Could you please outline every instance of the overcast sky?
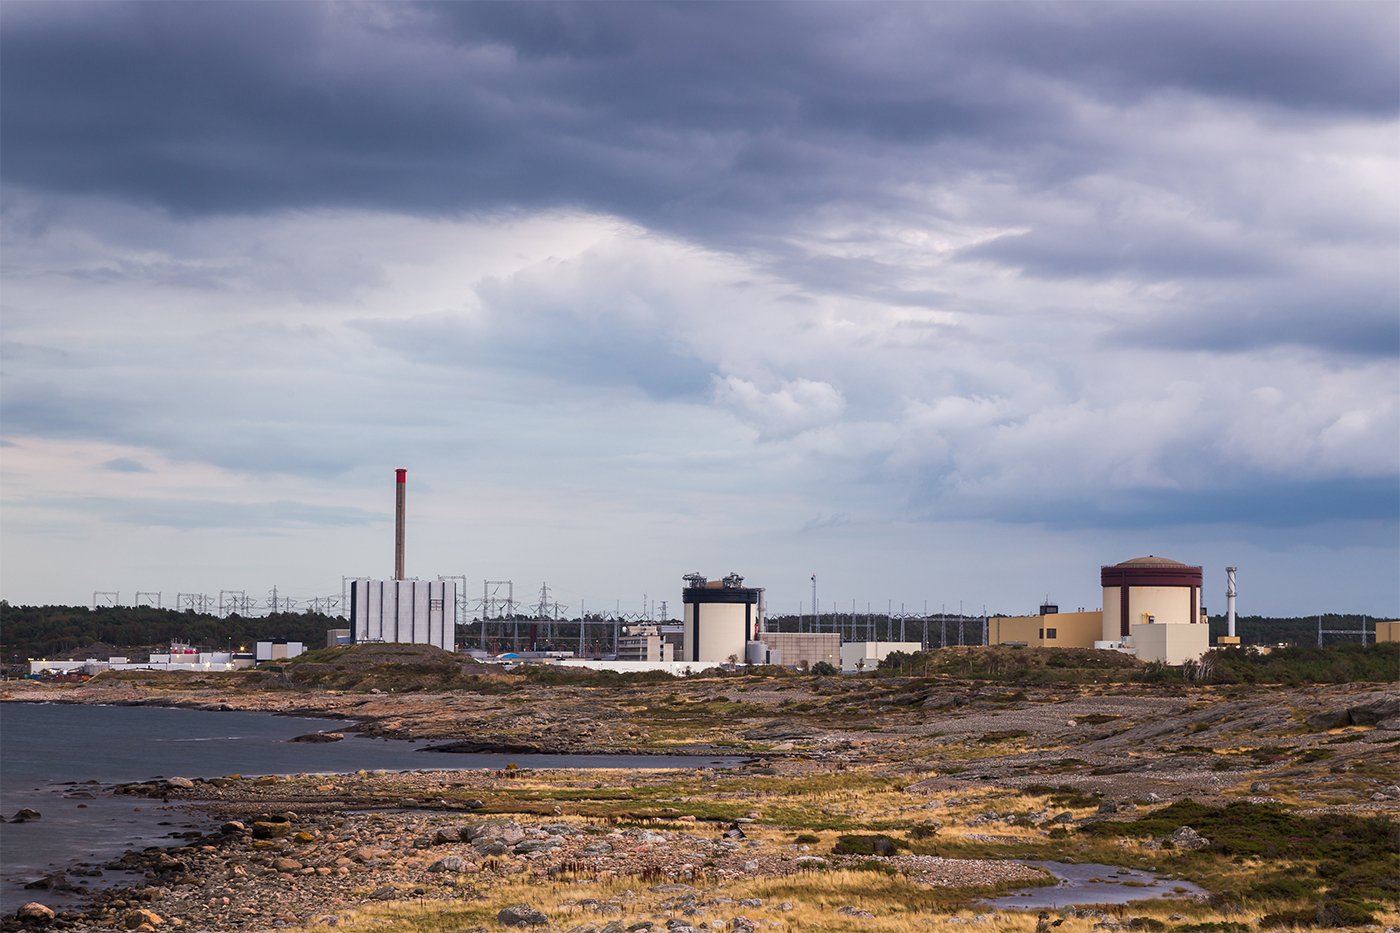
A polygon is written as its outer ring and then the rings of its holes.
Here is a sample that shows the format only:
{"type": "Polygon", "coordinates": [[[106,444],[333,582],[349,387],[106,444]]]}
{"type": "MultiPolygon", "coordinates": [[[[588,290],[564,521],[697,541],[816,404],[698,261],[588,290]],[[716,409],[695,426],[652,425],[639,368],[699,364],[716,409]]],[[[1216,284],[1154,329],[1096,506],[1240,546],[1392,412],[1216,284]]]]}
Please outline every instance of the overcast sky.
{"type": "Polygon", "coordinates": [[[810,610],[812,572],[822,605],[1030,613],[1046,597],[1066,608],[1099,606],[1099,566],[1150,553],[1206,566],[1206,607],[1223,610],[1224,565],[1239,565],[1241,613],[1300,614],[1331,610],[1400,615],[1400,8],[1392,3],[590,4],[36,3],[0,4],[0,182],[3,186],[2,596],[13,602],[91,603],[93,591],[188,593],[339,595],[342,576],[391,574],[394,467],[409,468],[409,574],[513,581],[517,598],[533,603],[543,581],[571,611],[679,602],[683,572],[739,573],[768,590],[770,611],[810,610]]]}

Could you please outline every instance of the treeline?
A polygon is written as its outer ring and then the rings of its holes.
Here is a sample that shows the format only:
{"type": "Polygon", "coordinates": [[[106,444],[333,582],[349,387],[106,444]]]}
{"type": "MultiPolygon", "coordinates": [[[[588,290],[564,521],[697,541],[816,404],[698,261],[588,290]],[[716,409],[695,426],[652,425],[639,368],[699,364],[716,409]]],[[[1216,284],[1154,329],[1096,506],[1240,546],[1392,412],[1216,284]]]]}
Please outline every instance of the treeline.
{"type": "MultiPolygon", "coordinates": [[[[1355,632],[1365,629],[1368,644],[1374,640],[1376,617],[1357,614],[1326,613],[1307,617],[1294,617],[1236,616],[1236,633],[1245,645],[1316,645],[1319,618],[1323,630],[1355,632]]],[[[1212,642],[1219,636],[1227,634],[1228,624],[1226,615],[1210,616],[1209,623],[1212,642]]],[[[1323,635],[1324,644],[1343,642],[1360,643],[1360,635],[1323,635]]]]}
{"type": "Polygon", "coordinates": [[[1197,662],[1191,662],[1178,669],[1168,669],[1161,665],[1149,665],[1140,678],[1149,682],[1193,681],[1212,684],[1279,684],[1295,686],[1330,683],[1392,683],[1400,681],[1400,642],[1362,645],[1358,643],[1326,643],[1320,648],[1315,645],[1300,645],[1274,649],[1266,654],[1250,647],[1212,652],[1197,662]]]}
{"type": "Polygon", "coordinates": [[[879,663],[879,676],[947,676],[1027,685],[1102,682],[1138,683],[1259,684],[1395,683],[1400,680],[1400,643],[1335,644],[1278,648],[1266,653],[1248,646],[1211,652],[1201,659],[1176,667],[1158,663],[1143,664],[1125,654],[1082,649],[994,647],[969,651],[938,651],[894,652],[879,663]]]}
{"type": "Polygon", "coordinates": [[[310,648],[324,647],[327,629],[345,627],[346,620],[317,613],[276,613],[263,617],[229,616],[223,619],[211,614],[142,607],[15,606],[0,600],[0,651],[9,664],[31,658],[53,657],[99,644],[122,648],[168,645],[174,639],[208,650],[253,649],[253,642],[284,639],[303,642],[310,648]]]}

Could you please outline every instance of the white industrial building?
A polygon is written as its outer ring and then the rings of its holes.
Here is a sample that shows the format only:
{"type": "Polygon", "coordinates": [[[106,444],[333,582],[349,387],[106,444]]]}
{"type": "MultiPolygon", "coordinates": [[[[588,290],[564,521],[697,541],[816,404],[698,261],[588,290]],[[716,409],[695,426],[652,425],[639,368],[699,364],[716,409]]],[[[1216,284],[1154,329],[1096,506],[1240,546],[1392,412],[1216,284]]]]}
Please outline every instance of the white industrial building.
{"type": "Polygon", "coordinates": [[[617,640],[617,661],[670,662],[676,660],[683,635],[683,627],[679,625],[669,625],[662,623],[646,623],[627,626],[617,640]]]}
{"type": "Polygon", "coordinates": [[[743,587],[743,578],[733,573],[720,580],[709,581],[697,572],[684,576],[687,584],[682,593],[684,611],[682,624],[683,636],[679,660],[693,662],[744,663],[748,644],[756,640],[762,629],[763,607],[763,588],[743,587]]]}
{"type": "Polygon", "coordinates": [[[300,642],[278,641],[260,641],[255,643],[255,658],[257,662],[280,660],[289,660],[297,657],[304,653],[305,649],[304,643],[300,642]]]}
{"type": "Polygon", "coordinates": [[[448,651],[455,650],[456,581],[382,580],[360,579],[352,582],[350,590],[351,633],[355,643],[389,642],[433,645],[448,651]]]}
{"type": "Polygon", "coordinates": [[[64,674],[83,674],[91,676],[107,671],[145,670],[154,671],[222,672],[251,667],[255,660],[245,655],[236,655],[230,652],[197,651],[184,643],[172,643],[170,652],[151,653],[147,661],[133,661],[127,656],[112,656],[105,660],[91,659],[80,660],[32,659],[29,663],[31,676],[64,674]]]}
{"type": "Polygon", "coordinates": [[[914,653],[923,650],[922,642],[864,641],[842,643],[840,649],[841,671],[849,672],[874,671],[889,654],[896,652],[914,653]]]}

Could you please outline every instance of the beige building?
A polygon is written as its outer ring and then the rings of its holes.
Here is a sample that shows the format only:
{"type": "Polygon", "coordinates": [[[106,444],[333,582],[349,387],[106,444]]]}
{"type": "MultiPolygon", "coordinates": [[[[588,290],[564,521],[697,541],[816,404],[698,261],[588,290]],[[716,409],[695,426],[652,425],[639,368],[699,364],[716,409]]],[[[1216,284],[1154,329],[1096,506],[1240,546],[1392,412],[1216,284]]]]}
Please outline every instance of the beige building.
{"type": "Polygon", "coordinates": [[[760,632],[759,638],[766,647],[768,654],[767,662],[790,667],[809,668],[820,661],[824,661],[839,669],[841,665],[841,635],[833,632],[817,633],[760,632]]]}
{"type": "Polygon", "coordinates": [[[1139,659],[1176,665],[1199,658],[1209,650],[1209,624],[1201,608],[1202,568],[1166,558],[1149,555],[1100,568],[1103,597],[1102,646],[1120,645],[1133,649],[1139,659]]]}
{"type": "Polygon", "coordinates": [[[743,587],[743,578],[733,573],[720,580],[710,581],[696,572],[684,578],[688,584],[683,590],[683,637],[678,660],[694,662],[742,663],[746,657],[748,644],[762,628],[763,605],[761,588],[743,587]]]}
{"type": "Polygon", "coordinates": [[[1103,611],[1082,612],[1048,613],[1039,615],[1016,617],[996,617],[988,619],[988,643],[994,645],[1019,645],[1034,647],[1091,648],[1101,639],[1103,628],[1103,611]]]}
{"type": "Polygon", "coordinates": [[[1207,624],[1157,623],[1131,625],[1131,645],[1140,660],[1176,665],[1199,659],[1209,651],[1209,633],[1207,624]]]}
{"type": "Polygon", "coordinates": [[[1400,621],[1377,621],[1375,624],[1375,641],[1378,643],[1389,642],[1400,642],[1400,621]]]}
{"type": "Polygon", "coordinates": [[[1201,603],[1202,568],[1150,555],[1101,568],[1103,599],[1102,641],[1120,641],[1131,635],[1131,627],[1140,624],[1202,624],[1201,603]]]}
{"type": "Polygon", "coordinates": [[[873,671],[878,668],[880,662],[893,652],[915,653],[923,649],[922,643],[916,642],[862,641],[863,642],[847,642],[840,645],[841,671],[846,672],[873,671]]]}

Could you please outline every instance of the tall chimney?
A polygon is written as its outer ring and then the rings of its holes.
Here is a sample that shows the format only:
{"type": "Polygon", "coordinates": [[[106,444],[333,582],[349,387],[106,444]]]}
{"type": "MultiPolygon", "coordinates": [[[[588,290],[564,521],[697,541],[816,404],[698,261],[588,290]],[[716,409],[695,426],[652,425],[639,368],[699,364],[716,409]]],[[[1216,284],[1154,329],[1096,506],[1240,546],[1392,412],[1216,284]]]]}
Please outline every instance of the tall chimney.
{"type": "Polygon", "coordinates": [[[400,580],[405,578],[404,558],[405,544],[406,469],[400,468],[396,470],[396,514],[395,537],[395,559],[394,580],[400,580]]]}
{"type": "Polygon", "coordinates": [[[1227,603],[1228,635],[1233,638],[1236,634],[1236,574],[1237,568],[1233,566],[1226,567],[1227,575],[1227,603]]]}

